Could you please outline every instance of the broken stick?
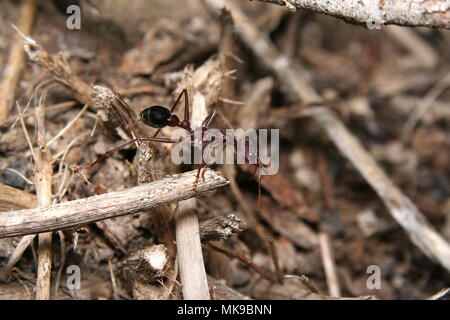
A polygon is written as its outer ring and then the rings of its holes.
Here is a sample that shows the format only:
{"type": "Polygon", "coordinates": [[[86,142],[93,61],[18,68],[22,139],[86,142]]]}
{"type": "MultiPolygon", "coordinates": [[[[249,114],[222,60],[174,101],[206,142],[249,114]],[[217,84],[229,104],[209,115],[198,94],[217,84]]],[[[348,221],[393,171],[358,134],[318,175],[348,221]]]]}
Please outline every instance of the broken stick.
{"type": "MultiPolygon", "coordinates": [[[[53,169],[51,163],[52,156],[50,150],[46,146],[46,140],[45,135],[46,131],[45,120],[45,113],[42,101],[40,101],[36,109],[37,126],[38,134],[38,142],[39,148],[37,148],[35,163],[35,182],[37,199],[39,207],[48,207],[52,202],[52,179],[53,169]]],[[[52,246],[52,232],[38,234],[38,265],[36,285],[36,300],[49,300],[51,293],[51,270],[52,264],[51,260],[52,246]]]]}
{"type": "Polygon", "coordinates": [[[205,170],[205,181],[199,181],[195,192],[192,187],[196,178],[197,170],[184,173],[173,175],[157,181],[119,191],[77,200],[57,204],[44,208],[27,209],[18,211],[4,212],[0,215],[0,238],[44,232],[76,227],[92,222],[132,213],[142,210],[202,195],[208,192],[228,184],[227,180],[212,170],[205,170]]]}
{"type": "MultiPolygon", "coordinates": [[[[425,254],[442,265],[450,273],[450,245],[434,228],[406,195],[402,193],[365,149],[359,141],[331,111],[326,108],[319,107],[307,110],[339,150],[352,164],[379,196],[386,206],[391,215],[407,233],[414,244],[425,254]]],[[[262,34],[246,16],[239,7],[232,2],[227,2],[223,0],[204,0],[207,7],[216,14],[224,7],[229,10],[233,18],[236,32],[243,42],[251,49],[254,54],[263,64],[276,75],[289,97],[300,100],[305,104],[323,103],[322,99],[308,81],[300,73],[297,66],[279,52],[269,38],[262,34]]]]}

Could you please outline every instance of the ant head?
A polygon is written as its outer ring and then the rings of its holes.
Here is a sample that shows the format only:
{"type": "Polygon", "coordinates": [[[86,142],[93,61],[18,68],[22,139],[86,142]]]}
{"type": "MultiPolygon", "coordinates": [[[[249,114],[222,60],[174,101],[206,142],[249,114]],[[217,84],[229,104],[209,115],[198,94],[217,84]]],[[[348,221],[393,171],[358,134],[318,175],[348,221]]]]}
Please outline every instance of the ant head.
{"type": "Polygon", "coordinates": [[[143,110],[140,114],[140,118],[145,124],[155,128],[162,128],[166,126],[172,126],[177,125],[179,121],[177,116],[171,114],[171,113],[167,108],[160,106],[153,106],[143,110]]]}

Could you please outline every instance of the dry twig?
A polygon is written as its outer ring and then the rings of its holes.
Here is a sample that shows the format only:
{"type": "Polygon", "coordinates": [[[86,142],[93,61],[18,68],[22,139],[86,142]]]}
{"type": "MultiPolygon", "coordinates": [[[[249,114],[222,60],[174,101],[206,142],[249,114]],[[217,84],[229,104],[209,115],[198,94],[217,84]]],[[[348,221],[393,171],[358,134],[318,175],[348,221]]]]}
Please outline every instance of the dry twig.
{"type": "Polygon", "coordinates": [[[176,224],[177,256],[179,265],[183,296],[184,300],[209,300],[210,296],[204,264],[199,234],[198,218],[196,212],[196,202],[194,198],[180,203],[175,222],[176,224]]]}
{"type": "Polygon", "coordinates": [[[438,262],[450,272],[450,245],[434,228],[406,195],[404,195],[379,166],[371,156],[362,146],[355,136],[353,136],[340,120],[333,114],[327,110],[319,109],[314,118],[323,128],[329,137],[340,151],[354,166],[367,182],[375,191],[387,207],[389,212],[397,222],[408,234],[412,242],[417,246],[429,257],[438,262]]]}
{"type": "MultiPolygon", "coordinates": [[[[334,114],[325,108],[315,108],[309,111],[312,116],[339,150],[355,167],[368,183],[374,189],[386,206],[390,214],[406,231],[414,244],[420,248],[426,255],[439,263],[450,272],[450,244],[440,235],[411,201],[408,197],[403,194],[394,184],[357,139],[334,114]]],[[[307,81],[301,75],[297,70],[276,48],[271,41],[260,32],[245,15],[240,8],[232,3],[221,0],[205,0],[206,5],[217,14],[224,6],[230,11],[233,17],[236,31],[242,40],[253,52],[258,59],[270,70],[275,74],[284,87],[289,96],[306,104],[323,103],[322,99],[307,81]]]]}
{"type": "Polygon", "coordinates": [[[450,29],[450,9],[448,1],[444,0],[430,1],[418,0],[371,1],[349,0],[334,1],[318,0],[258,0],[260,1],[273,3],[284,6],[288,6],[291,10],[300,9],[304,9],[319,13],[330,15],[344,20],[359,24],[375,23],[384,24],[394,24],[408,26],[416,26],[433,27],[450,29]]]}
{"type": "Polygon", "coordinates": [[[71,228],[92,222],[132,213],[142,210],[202,195],[210,191],[228,184],[225,179],[212,170],[205,170],[205,181],[199,181],[196,192],[191,189],[198,171],[194,170],[186,173],[173,175],[157,181],[124,190],[91,197],[57,204],[44,208],[29,209],[2,213],[0,217],[0,238],[71,228]]]}
{"type": "MultiPolygon", "coordinates": [[[[196,212],[196,202],[194,198],[188,202],[180,203],[175,219],[177,246],[177,254],[180,272],[180,277],[183,288],[183,295],[184,299],[210,299],[208,284],[204,265],[200,239],[198,219],[196,212]]],[[[192,78],[187,83],[192,85],[190,92],[193,96],[192,104],[191,125],[194,128],[199,127],[208,114],[208,108],[217,98],[220,86],[220,80],[218,83],[210,82],[216,79],[220,79],[221,74],[217,70],[217,64],[216,60],[209,60],[192,74],[192,78]]]]}
{"type": "Polygon", "coordinates": [[[332,249],[330,241],[330,237],[325,233],[321,232],[319,235],[319,242],[321,250],[322,261],[324,266],[330,297],[341,297],[339,281],[338,280],[332,252],[332,249]]]}
{"type": "Polygon", "coordinates": [[[444,288],[437,293],[428,298],[427,300],[439,300],[443,298],[449,294],[450,292],[450,288],[444,288]]]}
{"type": "Polygon", "coordinates": [[[45,50],[33,39],[24,35],[18,30],[17,30],[24,38],[24,43],[23,47],[30,60],[51,73],[54,79],[65,86],[72,91],[74,98],[83,104],[88,105],[92,110],[96,111],[108,129],[125,139],[139,135],[139,126],[137,123],[137,117],[133,109],[114,91],[106,87],[97,85],[93,87],[75,74],[62,52],[56,55],[49,53],[45,50]]]}
{"type": "MultiPolygon", "coordinates": [[[[0,87],[0,123],[4,121],[7,117],[14,99],[17,84],[21,73],[25,65],[24,57],[25,57],[22,47],[22,42],[19,35],[15,35],[13,38],[13,44],[11,45],[11,49],[8,60],[4,69],[2,81],[0,87]]],[[[19,20],[17,24],[20,30],[22,30],[25,34],[29,34],[31,31],[38,5],[38,0],[24,0],[21,7],[19,15],[19,20]]]]}
{"type": "Polygon", "coordinates": [[[218,252],[227,256],[231,258],[235,258],[255,271],[263,278],[271,282],[275,282],[277,277],[273,275],[268,273],[261,268],[246,257],[240,254],[236,254],[234,253],[218,247],[210,243],[205,243],[204,247],[218,252]]]}
{"type": "MultiPolygon", "coordinates": [[[[40,101],[36,109],[37,127],[38,132],[37,135],[38,150],[36,154],[35,165],[35,181],[37,201],[40,208],[49,206],[52,202],[52,179],[53,169],[51,163],[52,156],[50,151],[46,146],[46,138],[45,113],[42,101],[40,101]]],[[[36,285],[36,300],[49,300],[51,292],[51,274],[52,232],[38,234],[38,265],[36,285]]]]}
{"type": "MultiPolygon", "coordinates": [[[[65,102],[59,103],[46,107],[45,110],[47,112],[52,111],[61,110],[75,106],[78,103],[75,101],[69,101],[65,102]]],[[[0,127],[5,126],[18,120],[18,116],[13,116],[8,118],[3,121],[0,121],[0,127]]],[[[34,115],[34,111],[28,111],[30,112],[23,113],[22,116],[24,119],[34,115]]]]}

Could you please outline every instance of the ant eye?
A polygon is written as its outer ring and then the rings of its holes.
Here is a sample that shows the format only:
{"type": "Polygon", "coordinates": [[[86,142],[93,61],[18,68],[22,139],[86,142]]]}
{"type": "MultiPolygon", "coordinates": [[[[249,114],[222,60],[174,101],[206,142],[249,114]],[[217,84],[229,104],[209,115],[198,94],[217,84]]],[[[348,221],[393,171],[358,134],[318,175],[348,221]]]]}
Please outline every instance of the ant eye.
{"type": "Polygon", "coordinates": [[[170,111],[166,108],[161,106],[153,106],[143,110],[140,114],[140,116],[142,120],[145,124],[155,128],[162,128],[168,125],[171,115],[170,111]]]}

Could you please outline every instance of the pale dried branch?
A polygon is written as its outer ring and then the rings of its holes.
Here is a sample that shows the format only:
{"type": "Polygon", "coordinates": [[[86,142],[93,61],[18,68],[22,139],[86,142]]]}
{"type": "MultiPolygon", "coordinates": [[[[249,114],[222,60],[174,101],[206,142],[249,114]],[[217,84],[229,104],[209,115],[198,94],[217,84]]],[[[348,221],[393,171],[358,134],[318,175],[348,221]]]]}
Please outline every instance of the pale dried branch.
{"type": "Polygon", "coordinates": [[[79,119],[87,109],[88,105],[85,105],[79,113],[56,135],[48,142],[47,143],[45,147],[48,148],[53,142],[57,140],[65,134],[79,119]]]}
{"type": "MultiPolygon", "coordinates": [[[[450,244],[440,235],[411,201],[411,200],[400,191],[367,151],[363,147],[359,141],[332,112],[325,108],[319,108],[308,109],[308,112],[322,128],[330,139],[344,156],[350,161],[367,182],[374,189],[386,206],[390,214],[409,235],[412,242],[428,256],[450,271],[450,244]]],[[[204,0],[206,5],[217,14],[224,6],[231,12],[235,25],[235,30],[241,39],[252,51],[257,58],[270,70],[275,74],[289,96],[308,104],[323,103],[322,99],[308,81],[301,76],[294,64],[284,57],[268,38],[259,31],[256,27],[245,15],[240,8],[232,3],[221,0],[204,0]]]]}
{"type": "Polygon", "coordinates": [[[70,89],[75,99],[88,106],[99,114],[100,118],[105,124],[106,128],[125,139],[133,138],[139,135],[139,126],[137,122],[137,117],[133,109],[121,98],[119,94],[108,88],[100,85],[92,86],[86,82],[76,74],[67,61],[65,55],[62,53],[55,55],[48,52],[44,49],[33,39],[22,34],[24,38],[24,43],[23,47],[28,56],[31,61],[52,74],[54,79],[65,86],[70,89]]]}
{"type": "MultiPolygon", "coordinates": [[[[210,299],[208,284],[203,260],[202,249],[200,239],[198,219],[196,211],[196,201],[195,199],[184,202],[180,202],[175,221],[177,246],[177,254],[180,272],[180,277],[183,288],[183,298],[188,300],[195,299],[210,299]]],[[[186,72],[184,81],[178,85],[188,89],[193,98],[191,108],[192,112],[190,121],[193,128],[200,127],[205,118],[208,116],[209,108],[212,104],[218,100],[222,85],[223,75],[219,67],[219,61],[216,59],[210,59],[192,73],[186,72]]]]}
{"type": "Polygon", "coordinates": [[[406,195],[405,196],[364,148],[357,138],[350,133],[350,132],[338,118],[328,110],[324,109],[320,109],[313,117],[323,128],[328,136],[339,150],[353,165],[383,201],[391,215],[397,222],[408,234],[412,242],[417,246],[429,257],[438,262],[450,272],[450,245],[434,228],[406,195]]]}
{"type": "MultiPolygon", "coordinates": [[[[53,170],[51,162],[52,156],[50,150],[46,146],[46,139],[45,110],[41,99],[36,109],[37,127],[37,138],[38,146],[35,161],[35,177],[36,195],[39,208],[48,207],[52,202],[52,178],[53,170]]],[[[51,295],[51,270],[52,264],[51,260],[52,244],[52,232],[38,234],[38,264],[36,284],[36,300],[49,300],[51,295]]]]}
{"type": "Polygon", "coordinates": [[[292,10],[299,9],[303,9],[332,16],[349,22],[366,25],[375,23],[388,25],[393,24],[405,26],[417,26],[443,28],[450,29],[450,6],[448,0],[438,0],[434,1],[422,0],[382,0],[378,1],[344,0],[338,1],[316,0],[257,0],[263,2],[268,2],[288,7],[292,10]]]}
{"type": "Polygon", "coordinates": [[[198,218],[196,212],[196,203],[195,199],[190,199],[180,203],[178,212],[175,220],[176,226],[177,252],[177,256],[182,287],[183,298],[186,300],[209,300],[210,297],[200,240],[199,231],[198,218]]]}
{"type": "Polygon", "coordinates": [[[4,268],[0,270],[0,280],[4,281],[8,279],[11,271],[20,259],[25,251],[33,241],[36,236],[36,234],[31,234],[21,238],[21,239],[15,248],[13,252],[9,258],[7,263],[4,268]]]}
{"type": "Polygon", "coordinates": [[[92,87],[75,74],[68,63],[63,53],[55,55],[49,53],[45,50],[34,40],[30,37],[26,36],[24,40],[23,48],[31,61],[43,68],[52,73],[54,79],[71,89],[75,99],[84,104],[89,104],[92,92],[92,87]]]}
{"type": "Polygon", "coordinates": [[[403,141],[407,141],[414,129],[417,124],[424,116],[436,100],[450,85],[450,73],[448,73],[430,89],[428,93],[418,102],[416,106],[411,113],[405,123],[402,130],[402,137],[403,141]]]}
{"type": "Polygon", "coordinates": [[[337,276],[336,269],[333,256],[332,248],[329,235],[323,232],[319,233],[319,242],[321,250],[322,261],[323,263],[329,291],[329,295],[332,297],[340,297],[341,295],[340,287],[339,282],[337,276]]]}
{"type": "Polygon", "coordinates": [[[205,181],[199,181],[195,192],[192,188],[198,171],[194,171],[173,175],[157,181],[124,190],[53,205],[45,208],[39,208],[7,212],[3,212],[0,216],[0,238],[71,228],[92,222],[132,213],[142,210],[198,196],[220,187],[227,185],[228,181],[212,170],[205,170],[205,181]]]}

